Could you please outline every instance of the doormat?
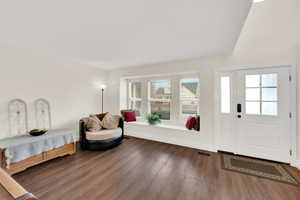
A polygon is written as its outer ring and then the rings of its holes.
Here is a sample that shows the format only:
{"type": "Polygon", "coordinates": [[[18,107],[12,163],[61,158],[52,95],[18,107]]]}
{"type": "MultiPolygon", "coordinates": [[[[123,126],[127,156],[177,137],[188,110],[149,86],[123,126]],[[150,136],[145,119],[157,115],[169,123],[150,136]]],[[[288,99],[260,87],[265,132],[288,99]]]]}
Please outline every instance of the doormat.
{"type": "Polygon", "coordinates": [[[221,153],[221,159],[222,167],[223,169],[241,173],[268,179],[296,186],[300,186],[300,182],[294,177],[291,174],[288,170],[281,165],[282,164],[267,161],[261,160],[230,154],[221,153]]]}

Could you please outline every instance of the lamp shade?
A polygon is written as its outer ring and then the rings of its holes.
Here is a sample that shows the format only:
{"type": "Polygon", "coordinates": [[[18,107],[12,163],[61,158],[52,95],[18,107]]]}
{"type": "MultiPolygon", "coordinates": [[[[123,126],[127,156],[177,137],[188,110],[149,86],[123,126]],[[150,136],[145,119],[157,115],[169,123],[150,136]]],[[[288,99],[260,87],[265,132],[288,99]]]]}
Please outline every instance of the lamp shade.
{"type": "Polygon", "coordinates": [[[101,90],[102,89],[105,89],[107,86],[104,84],[100,85],[101,90]]]}

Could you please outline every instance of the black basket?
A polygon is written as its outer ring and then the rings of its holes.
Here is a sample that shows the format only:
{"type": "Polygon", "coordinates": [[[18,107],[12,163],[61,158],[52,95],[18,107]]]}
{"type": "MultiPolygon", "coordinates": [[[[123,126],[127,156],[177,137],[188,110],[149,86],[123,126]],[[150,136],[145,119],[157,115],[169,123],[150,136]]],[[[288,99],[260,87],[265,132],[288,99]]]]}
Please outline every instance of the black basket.
{"type": "Polygon", "coordinates": [[[39,136],[44,134],[49,130],[43,130],[33,129],[35,130],[32,130],[28,133],[32,136],[39,136]]]}

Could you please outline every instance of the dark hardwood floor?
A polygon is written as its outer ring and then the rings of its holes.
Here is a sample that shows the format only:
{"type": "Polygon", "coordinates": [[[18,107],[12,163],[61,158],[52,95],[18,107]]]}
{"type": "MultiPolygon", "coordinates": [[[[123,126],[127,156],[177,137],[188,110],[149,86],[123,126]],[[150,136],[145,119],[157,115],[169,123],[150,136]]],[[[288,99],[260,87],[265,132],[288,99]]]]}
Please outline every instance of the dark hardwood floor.
{"type": "MultiPolygon", "coordinates": [[[[78,151],[75,155],[53,160],[31,168],[13,177],[29,191],[34,194],[42,200],[133,200],[300,200],[300,187],[290,185],[256,177],[223,170],[221,169],[219,153],[211,153],[211,156],[199,155],[197,150],[173,145],[133,138],[131,138],[118,147],[104,152],[78,151]]],[[[300,178],[300,172],[294,168],[290,168],[294,175],[300,178]]]]}

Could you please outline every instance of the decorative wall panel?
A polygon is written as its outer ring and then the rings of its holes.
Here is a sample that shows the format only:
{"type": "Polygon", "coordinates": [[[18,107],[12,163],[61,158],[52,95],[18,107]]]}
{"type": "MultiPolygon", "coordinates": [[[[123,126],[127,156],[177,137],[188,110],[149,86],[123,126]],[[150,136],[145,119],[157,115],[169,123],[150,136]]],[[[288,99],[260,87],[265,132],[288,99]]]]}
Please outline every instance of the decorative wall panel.
{"type": "Polygon", "coordinates": [[[47,129],[47,130],[51,129],[51,116],[50,105],[48,101],[44,99],[39,99],[35,101],[35,105],[36,123],[36,128],[41,129],[47,129]]]}
{"type": "Polygon", "coordinates": [[[20,99],[14,99],[9,102],[8,107],[10,133],[10,136],[14,136],[23,135],[28,133],[28,118],[27,107],[26,102],[20,99]]]}

